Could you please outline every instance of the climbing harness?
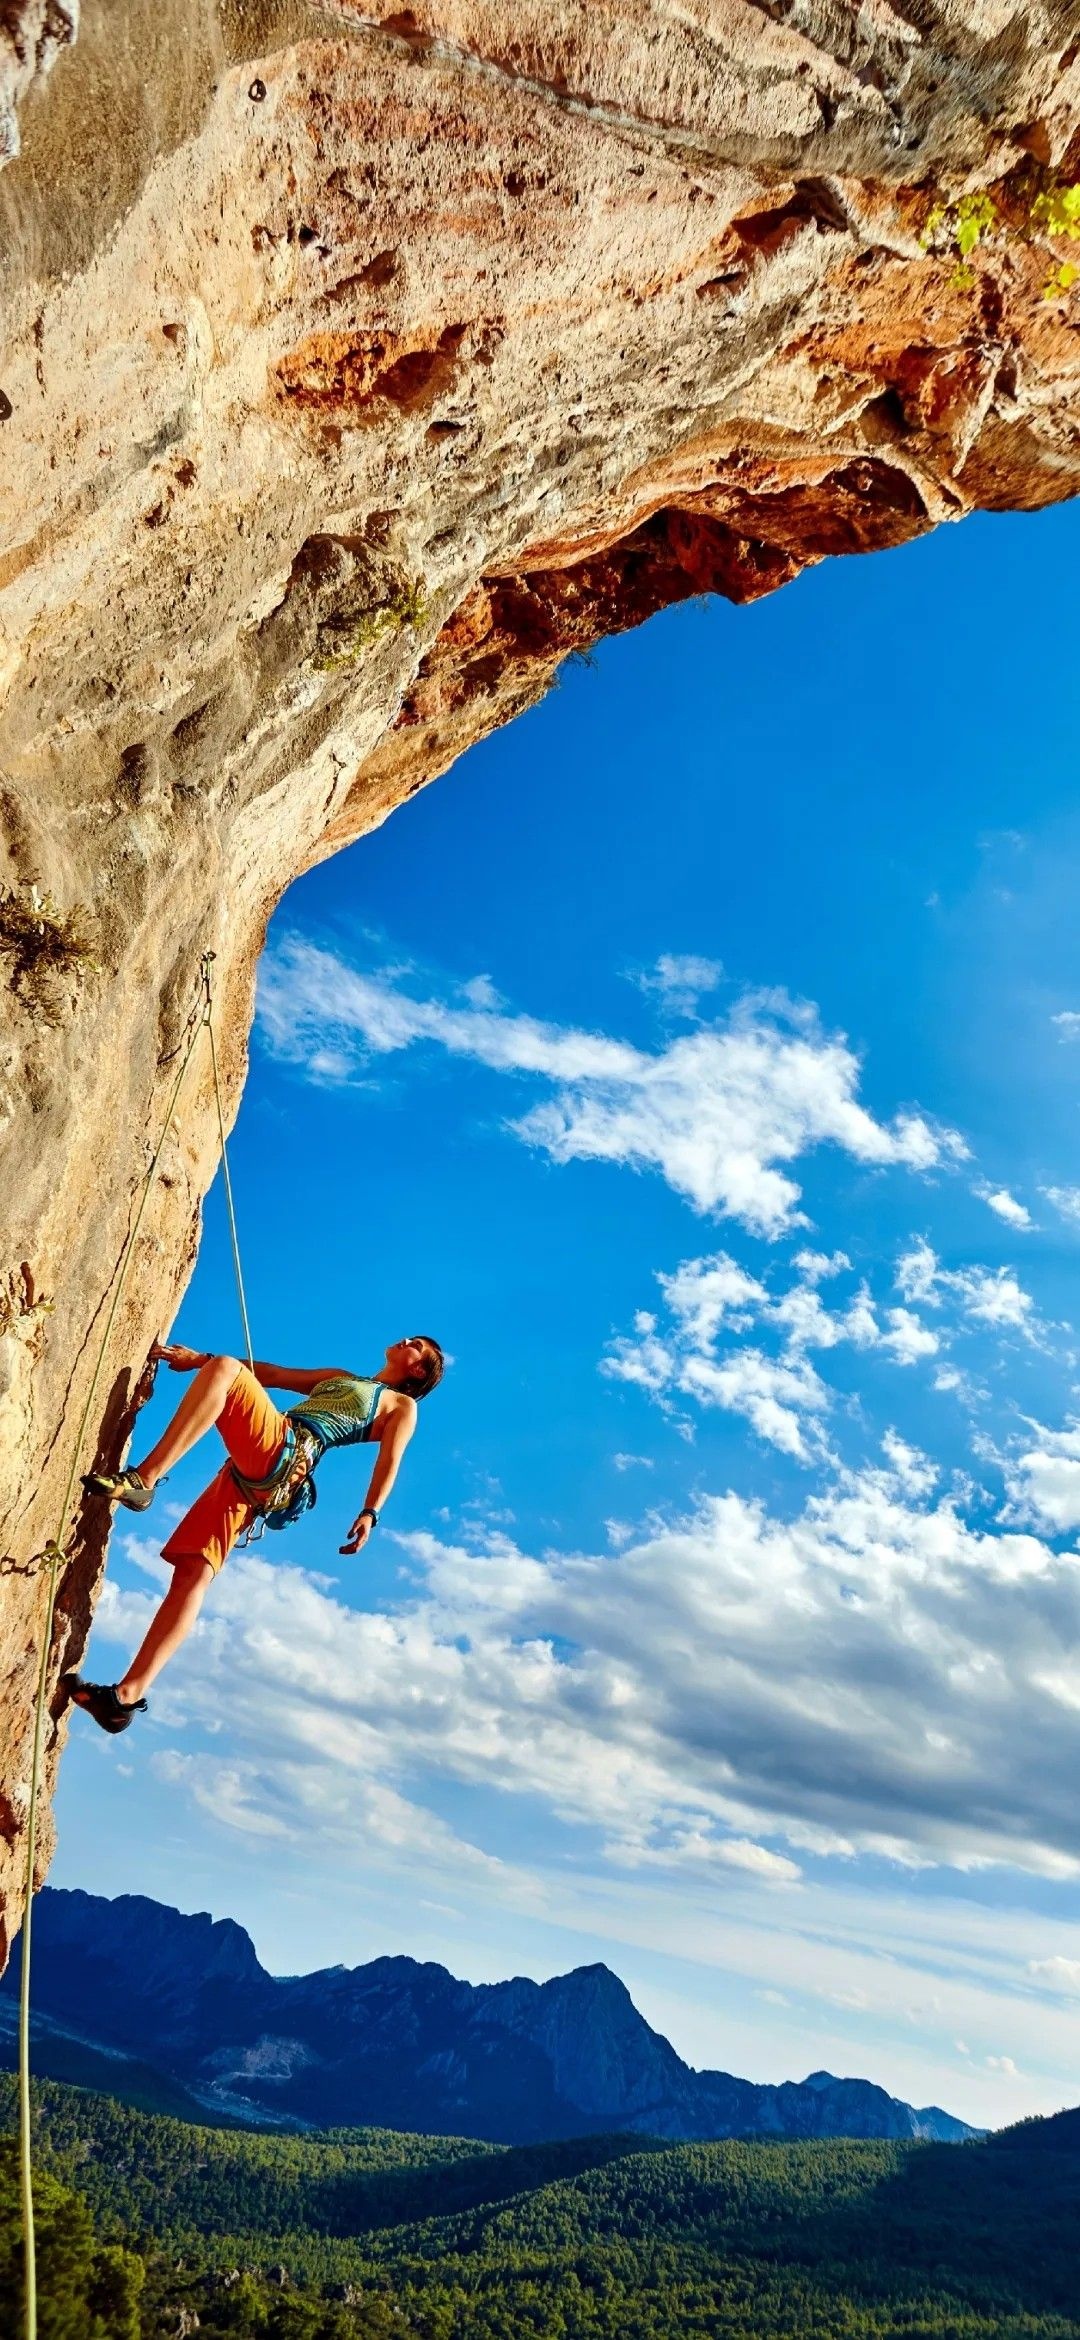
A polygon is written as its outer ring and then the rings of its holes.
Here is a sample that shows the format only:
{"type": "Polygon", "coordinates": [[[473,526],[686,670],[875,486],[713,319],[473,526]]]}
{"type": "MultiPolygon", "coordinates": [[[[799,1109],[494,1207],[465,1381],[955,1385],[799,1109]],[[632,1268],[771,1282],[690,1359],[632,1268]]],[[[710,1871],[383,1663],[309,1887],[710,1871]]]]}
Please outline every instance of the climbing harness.
{"type": "Polygon", "coordinates": [[[264,1528],[281,1529],[295,1523],[318,1500],[313,1470],[326,1448],[314,1430],[286,1415],[285,1443],[269,1474],[259,1480],[246,1477],[234,1462],[229,1465],[233,1479],[246,1499],[253,1507],[254,1516],[238,1540],[240,1548],[258,1540],[264,1528]]]}
{"type": "Polygon", "coordinates": [[[30,1992],[32,1915],[35,1875],[37,1817],[51,1646],[60,1569],[72,1553],[61,1542],[68,1530],[81,1453],[140,1226],[200,1032],[205,1028],[209,1036],[225,1195],[236,1283],[249,1366],[254,1364],[226,1142],[213,1019],[212,966],[217,955],[210,949],[201,956],[198,995],[181,1039],[182,1059],[171,1094],[158,1142],[145,1174],[139,1201],[118,1260],[116,1280],[93,1373],[76,1432],[57,1533],[34,1560],[48,1565],[46,1612],[37,1687],[27,1827],[27,1853],[22,1938],[18,2039],[20,2188],[24,2236],[24,2340],[37,2340],[36,2241],[33,2190],[30,2084],[30,1992]]]}

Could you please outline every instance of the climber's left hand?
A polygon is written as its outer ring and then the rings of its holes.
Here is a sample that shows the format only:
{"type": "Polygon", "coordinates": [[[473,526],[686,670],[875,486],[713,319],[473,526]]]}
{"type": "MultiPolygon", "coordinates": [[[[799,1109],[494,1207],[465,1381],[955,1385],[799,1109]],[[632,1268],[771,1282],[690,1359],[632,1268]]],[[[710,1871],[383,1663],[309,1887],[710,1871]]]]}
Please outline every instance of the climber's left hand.
{"type": "Polygon", "coordinates": [[[368,1512],[363,1512],[354,1521],[348,1533],[348,1540],[338,1549],[342,1555],[351,1555],[362,1549],[372,1534],[373,1522],[368,1512]]]}

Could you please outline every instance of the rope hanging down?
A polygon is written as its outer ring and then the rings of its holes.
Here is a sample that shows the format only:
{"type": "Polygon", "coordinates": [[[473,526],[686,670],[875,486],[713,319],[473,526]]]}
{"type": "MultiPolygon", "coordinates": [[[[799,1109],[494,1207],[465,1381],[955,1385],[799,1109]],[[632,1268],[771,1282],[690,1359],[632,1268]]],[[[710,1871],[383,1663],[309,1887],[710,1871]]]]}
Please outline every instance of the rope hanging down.
{"type": "Polygon", "coordinates": [[[30,1987],[32,1918],[38,1805],[51,1645],[60,1568],[71,1555],[61,1542],[72,1521],[72,1504],[81,1454],[135,1244],[166,1141],[202,1028],[208,1031],[232,1255],[248,1360],[252,1363],[252,1349],[226,1143],[214,1028],[211,968],[216,954],[208,949],[201,958],[199,995],[185,1027],[182,1060],[167,1106],[160,1136],[145,1175],[136,1211],[120,1255],[117,1276],[94,1369],[76,1433],[56,1536],[46,1543],[42,1557],[48,1561],[47,1602],[37,1686],[27,1829],[27,1853],[22,1938],[18,2037],[20,2185],[24,2240],[24,2340],[37,2340],[37,2278],[31,2135],[30,2068],[30,1987]]]}
{"type": "Polygon", "coordinates": [[[215,954],[207,952],[202,959],[202,976],[205,1003],[203,1020],[209,1037],[220,1147],[220,1153],[234,1272],[248,1365],[254,1370],[253,1350],[241,1261],[237,1224],[227,1150],[212,1012],[212,994],[210,966],[215,954]]]}

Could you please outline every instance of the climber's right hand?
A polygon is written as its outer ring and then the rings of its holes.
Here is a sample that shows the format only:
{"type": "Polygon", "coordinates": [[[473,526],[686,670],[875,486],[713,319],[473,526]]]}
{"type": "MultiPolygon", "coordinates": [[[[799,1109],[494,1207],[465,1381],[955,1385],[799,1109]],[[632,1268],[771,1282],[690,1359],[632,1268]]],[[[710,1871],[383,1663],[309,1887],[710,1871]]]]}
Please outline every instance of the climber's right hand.
{"type": "Polygon", "coordinates": [[[190,1372],[198,1369],[207,1362],[207,1354],[178,1343],[169,1344],[156,1342],[151,1346],[150,1357],[153,1362],[163,1362],[172,1370],[179,1372],[190,1372]]]}

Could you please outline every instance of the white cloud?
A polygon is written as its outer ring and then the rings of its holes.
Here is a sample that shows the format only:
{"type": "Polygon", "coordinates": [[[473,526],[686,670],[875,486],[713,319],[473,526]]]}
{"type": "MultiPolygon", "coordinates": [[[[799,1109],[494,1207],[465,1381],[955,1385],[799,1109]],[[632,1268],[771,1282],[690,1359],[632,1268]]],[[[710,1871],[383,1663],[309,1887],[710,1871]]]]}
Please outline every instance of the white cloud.
{"type": "Polygon", "coordinates": [[[1001,2074],[1010,2079],[1020,2079],[1021,2075],[1014,2060],[1006,2055],[995,2055],[991,2054],[986,2056],[985,2061],[988,2069],[1001,2074]]]}
{"type": "MultiPolygon", "coordinates": [[[[634,1530],[616,1552],[531,1555],[495,1534],[478,1550],[423,1534],[402,1538],[415,1586],[384,1609],[359,1614],[306,1571],[246,1554],[229,1561],[198,1630],[156,1692],[148,1728],[164,1736],[171,1783],[223,1827],[302,1842],[315,1830],[344,1856],[422,1859],[426,1875],[492,1868],[482,1840],[463,1846],[446,1815],[448,1783],[541,1804],[572,1850],[583,1826],[595,1830],[611,1865],[689,1875],[723,1867],[788,1885],[805,1856],[871,1854],[905,1865],[1005,1865],[1051,1877],[1080,1877],[1080,1809],[1073,1791],[1076,1709],[1080,1699],[1080,1570],[1028,1533],[976,1530],[929,1487],[933,1466],[894,1436],[883,1467],[838,1480],[788,1521],[732,1493],[704,1499],[686,1518],[634,1530]],[[184,1731],[214,1728],[213,1753],[183,1744],[184,1731]]],[[[142,1633],[148,1600],[107,1585],[96,1631],[127,1644],[142,1633]]],[[[471,1833],[483,1837],[482,1805],[470,1802],[471,1833]]],[[[526,1890],[507,1864],[507,1890],[526,1890]]]]}
{"type": "Polygon", "coordinates": [[[1050,1020],[1054,1026],[1058,1028],[1060,1040],[1068,1042],[1076,1040],[1080,1035],[1080,1012],[1072,1011],[1063,1011],[1053,1015],[1050,1020]]]}
{"type": "Polygon", "coordinates": [[[654,1469],[654,1458],[629,1452],[616,1451],[611,1458],[614,1468],[621,1472],[634,1468],[654,1469]]]}
{"type": "Polygon", "coordinates": [[[1033,1301],[1009,1269],[975,1269],[958,1271],[948,1279],[951,1288],[959,1294],[966,1314],[974,1320],[996,1327],[1014,1329],[1031,1338],[1036,1320],[1033,1301]]]}
{"type": "Polygon", "coordinates": [[[230,1764],[169,1749],[155,1752],[150,1758],[152,1772],[167,1785],[185,1787],[197,1805],[222,1825],[256,1838],[288,1838],[289,1830],[285,1817],[267,1808],[260,1794],[259,1772],[249,1764],[230,1764]]]}
{"type": "Polygon", "coordinates": [[[1039,1521],[1052,1533],[1063,1534],[1080,1526],[1080,1423],[1075,1422],[1057,1433],[1037,1423],[1030,1424],[1037,1442],[1013,1459],[1008,1471],[1009,1495],[1018,1514],[1039,1521]]]}
{"type": "Polygon", "coordinates": [[[935,1307],[940,1305],[940,1295],[937,1289],[940,1276],[940,1270],[936,1255],[925,1239],[920,1237],[915,1239],[910,1250],[901,1256],[897,1263],[896,1283],[905,1300],[935,1307]]]}
{"type": "Polygon", "coordinates": [[[844,1312],[843,1321],[847,1337],[857,1349],[873,1348],[880,1344],[881,1333],[868,1285],[864,1282],[860,1286],[844,1312]]]}
{"type": "Polygon", "coordinates": [[[927,1456],[909,1445],[894,1430],[888,1429],[882,1440],[882,1447],[897,1482],[904,1494],[921,1498],[930,1494],[939,1476],[938,1468],[927,1456]]]}
{"type": "Polygon", "coordinates": [[[708,1348],[715,1340],[720,1329],[743,1329],[768,1300],[764,1285],[746,1273],[728,1253],[719,1253],[710,1258],[685,1261],[671,1274],[657,1276],[668,1305],[684,1337],[695,1347],[708,1348]]]}
{"type": "Polygon", "coordinates": [[[1080,1960],[1060,1955],[1055,1955],[1042,1959],[1028,1961],[1028,1972],[1036,1978],[1043,1979],[1056,1991],[1065,1995],[1080,1995],[1080,1960]]]}
{"type": "Polygon", "coordinates": [[[613,1377],[638,1386],[653,1395],[665,1395],[677,1381],[678,1367],[675,1352],[658,1337],[656,1316],[643,1310],[635,1313],[633,1337],[619,1335],[611,1343],[601,1370],[613,1377]]]}
{"type": "Polygon", "coordinates": [[[983,1185],[975,1190],[991,1211],[1013,1228],[1024,1232],[1032,1230],[1033,1224],[1030,1212],[1006,1187],[994,1189],[983,1185]]]}
{"type": "Polygon", "coordinates": [[[506,1003],[487,974],[479,974],[461,985],[461,995],[476,1010],[500,1012],[506,1003]]]}
{"type": "Polygon", "coordinates": [[[887,1329],[880,1337],[881,1343],[901,1366],[914,1365],[919,1359],[935,1355],[940,1347],[939,1337],[908,1308],[894,1307],[885,1312],[887,1329]]]}
{"type": "Polygon", "coordinates": [[[631,1847],[621,1847],[623,1865],[632,1869],[650,1865],[667,1867],[677,1860],[680,1867],[723,1868],[741,1870],[770,1883],[793,1883],[802,1875],[798,1864],[786,1856],[774,1852],[762,1845],[740,1837],[718,1837],[705,1823],[697,1827],[677,1828],[663,1848],[637,1851],[631,1847]]]}
{"type": "Polygon", "coordinates": [[[803,1351],[808,1348],[829,1349],[850,1336],[846,1318],[826,1309],[814,1285],[798,1282],[770,1306],[767,1312],[773,1323],[782,1328],[791,1351],[803,1351]]]}
{"type": "MultiPolygon", "coordinates": [[[[809,1356],[846,1345],[905,1369],[932,1363],[934,1390],[953,1393],[969,1408],[988,1400],[987,1389],[946,1356],[956,1334],[1019,1336],[1033,1347],[1048,1348],[1048,1330],[1012,1269],[976,1265],[946,1270],[925,1238],[918,1237],[901,1253],[894,1274],[903,1302],[880,1308],[865,1280],[827,1307],[821,1288],[852,1273],[849,1256],[802,1249],[794,1255],[795,1279],[783,1289],[750,1273],[727,1251],[685,1260],[673,1273],[657,1275],[668,1313],[663,1320],[651,1311],[638,1312],[632,1332],[610,1342],[601,1370],[648,1392],[670,1413],[678,1395],[741,1415],[759,1436],[804,1465],[828,1455],[824,1422],[833,1401],[829,1384],[809,1356]]],[[[1079,1461],[1060,1439],[1013,1462],[1010,1494],[1027,1516],[1039,1516],[1058,1526],[1080,1524],[1079,1461]]]]}
{"type": "Polygon", "coordinates": [[[1080,1223],[1080,1186],[1046,1186],[1039,1190],[1063,1218],[1074,1223],[1080,1223]]]}
{"type": "Polygon", "coordinates": [[[642,991],[657,998],[664,1010],[684,1017],[693,1015],[702,996],[716,989],[724,978],[723,964],[713,959],[693,954],[662,954],[652,970],[635,975],[632,979],[642,991]]]}
{"type": "Polygon", "coordinates": [[[981,1265],[955,1270],[944,1269],[927,1240],[919,1237],[897,1263],[896,1283],[905,1299],[940,1309],[945,1299],[954,1299],[962,1316],[971,1322],[1000,1330],[1018,1332],[1029,1341],[1037,1341],[1043,1332],[1031,1295],[1024,1290],[1011,1268],[990,1269],[981,1265]]]}
{"type": "Polygon", "coordinates": [[[657,1274],[671,1320],[663,1329],[652,1311],[638,1311],[632,1334],[612,1339],[600,1370],[643,1389],[669,1410],[677,1394],[746,1418],[757,1435],[804,1465],[827,1454],[822,1422],[832,1402],[830,1389],[808,1357],[809,1350],[830,1350],[845,1342],[861,1350],[876,1349],[903,1368],[938,1353],[940,1339],[911,1310],[895,1306],[879,1321],[867,1288],[862,1285],[845,1305],[826,1309],[818,1287],[823,1278],[850,1272],[850,1262],[842,1252],[831,1257],[804,1251],[796,1255],[797,1280],[776,1297],[726,1252],[683,1261],[673,1274],[657,1274]],[[779,1337],[779,1353],[773,1356],[761,1344],[761,1333],[779,1337]],[[752,1329],[758,1336],[750,1345],[727,1346],[752,1329]]]}
{"type": "Polygon", "coordinates": [[[794,1256],[793,1264],[798,1274],[806,1283],[813,1284],[833,1277],[851,1268],[851,1261],[847,1253],[839,1250],[829,1254],[803,1249],[794,1256]]]}
{"type": "Polygon", "coordinates": [[[655,1054],[606,1037],[492,1009],[408,995],[393,971],[371,976],[295,935],[267,955],[260,981],[260,1030],[265,1043],[280,1057],[325,1077],[328,1060],[365,1072],[373,1059],[428,1042],[501,1073],[545,1081],[553,1092],[510,1125],[519,1137],[559,1162],[592,1159],[657,1170],[700,1213],[732,1216],[769,1239],[802,1222],[800,1187],[785,1167],[819,1145],[834,1145],[860,1164],[928,1171],[967,1154],[960,1136],[910,1112],[881,1123],[858,1101],[860,1063],[842,1036],[825,1032],[814,1009],[776,994],[746,996],[722,1019],[681,1036],[655,1054]]]}
{"type": "Polygon", "coordinates": [[[803,1463],[821,1452],[821,1440],[807,1419],[826,1412],[830,1394],[818,1374],[805,1358],[771,1359],[756,1348],[739,1348],[721,1359],[692,1354],[683,1361],[677,1387],[706,1405],[712,1404],[746,1418],[760,1437],[803,1463]]]}

